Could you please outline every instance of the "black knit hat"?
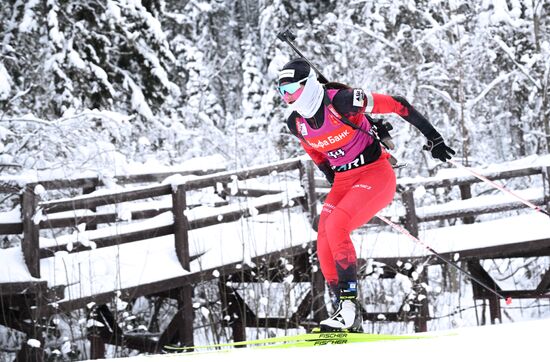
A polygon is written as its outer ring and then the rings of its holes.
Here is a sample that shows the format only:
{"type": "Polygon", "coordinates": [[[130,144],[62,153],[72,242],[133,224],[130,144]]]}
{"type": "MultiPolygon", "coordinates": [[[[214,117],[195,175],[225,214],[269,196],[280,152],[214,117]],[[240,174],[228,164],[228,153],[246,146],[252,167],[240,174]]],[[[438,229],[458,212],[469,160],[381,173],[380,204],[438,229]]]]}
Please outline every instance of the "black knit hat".
{"type": "Polygon", "coordinates": [[[308,77],[310,72],[310,66],[306,60],[302,58],[291,60],[291,61],[284,65],[279,74],[278,84],[280,85],[283,83],[290,83],[298,81],[308,77]]]}

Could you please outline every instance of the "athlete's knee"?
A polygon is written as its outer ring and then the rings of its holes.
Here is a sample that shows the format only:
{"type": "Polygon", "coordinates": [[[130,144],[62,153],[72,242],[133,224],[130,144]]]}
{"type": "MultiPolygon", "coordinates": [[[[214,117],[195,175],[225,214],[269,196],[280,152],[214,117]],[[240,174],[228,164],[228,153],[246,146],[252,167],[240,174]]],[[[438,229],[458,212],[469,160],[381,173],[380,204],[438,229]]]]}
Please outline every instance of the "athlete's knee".
{"type": "Polygon", "coordinates": [[[329,239],[331,239],[331,236],[335,234],[335,233],[340,234],[342,233],[349,234],[350,231],[348,226],[351,219],[350,215],[345,211],[339,208],[335,208],[328,218],[325,219],[324,226],[325,231],[329,239]]]}

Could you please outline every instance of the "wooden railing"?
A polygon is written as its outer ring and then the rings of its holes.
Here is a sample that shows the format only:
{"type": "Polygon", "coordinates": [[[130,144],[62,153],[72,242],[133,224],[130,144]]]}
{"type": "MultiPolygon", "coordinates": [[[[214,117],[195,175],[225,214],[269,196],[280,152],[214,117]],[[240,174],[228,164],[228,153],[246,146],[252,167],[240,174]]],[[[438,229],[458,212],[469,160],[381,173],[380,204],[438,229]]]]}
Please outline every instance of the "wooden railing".
{"type": "MultiPolygon", "coordinates": [[[[435,190],[439,188],[450,189],[454,187],[458,187],[462,200],[467,200],[477,196],[472,194],[472,187],[476,184],[482,183],[483,181],[473,176],[467,175],[468,176],[452,177],[444,179],[438,178],[427,179],[420,182],[399,182],[397,186],[402,188],[403,201],[408,211],[405,224],[409,226],[409,230],[417,236],[418,230],[414,225],[425,222],[460,218],[466,223],[472,223],[475,217],[484,214],[497,213],[525,208],[526,206],[518,200],[505,202],[487,203],[477,206],[458,206],[445,211],[431,212],[428,207],[422,215],[417,215],[417,208],[414,202],[413,196],[414,191],[420,187],[435,190]]],[[[547,206],[550,202],[550,179],[549,177],[550,167],[546,166],[529,167],[497,172],[484,173],[483,175],[488,179],[502,181],[516,178],[536,176],[541,178],[540,184],[543,189],[542,193],[530,201],[539,206],[547,206]]],[[[496,194],[501,192],[495,189],[496,194]]]]}
{"type": "MultiPolygon", "coordinates": [[[[0,234],[23,234],[22,249],[29,270],[32,276],[40,278],[39,259],[51,256],[57,251],[66,249],[65,244],[40,248],[39,241],[39,233],[41,229],[72,227],[85,223],[87,227],[94,227],[98,225],[117,221],[117,213],[94,213],[90,215],[48,218],[49,215],[66,211],[83,210],[96,210],[98,207],[148,199],[164,196],[171,196],[172,202],[171,207],[138,211],[132,212],[132,220],[150,218],[166,212],[171,212],[173,216],[173,223],[105,237],[93,240],[96,249],[156,237],[173,234],[176,240],[176,252],[183,267],[188,270],[190,260],[187,233],[191,230],[212,225],[234,221],[249,214],[249,209],[232,211],[223,215],[223,220],[219,221],[219,216],[206,217],[188,222],[183,211],[188,208],[186,197],[187,192],[230,183],[269,175],[275,173],[297,170],[303,170],[304,166],[301,160],[297,158],[264,166],[236,171],[224,171],[202,176],[196,176],[178,184],[164,184],[139,188],[128,191],[115,192],[98,196],[84,195],[65,200],[41,201],[35,191],[38,183],[27,184],[21,193],[22,223],[0,223],[0,234]]],[[[102,184],[96,179],[79,179],[81,180],[49,181],[39,184],[47,189],[88,186],[92,182],[96,183],[94,187],[102,184]]],[[[280,201],[266,202],[256,208],[259,213],[273,212],[290,206],[280,201]]],[[[124,182],[141,182],[160,179],[170,174],[156,174],[139,177],[125,178],[124,182]]],[[[246,196],[252,195],[271,194],[277,192],[272,190],[250,190],[246,196]]],[[[293,200],[298,204],[305,204],[304,197],[297,197],[293,200]]],[[[85,246],[80,245],[70,251],[77,252],[86,249],[85,246]]],[[[13,192],[13,188],[3,190],[13,192]]],[[[296,175],[296,180],[301,176],[296,175]]]]}
{"type": "MultiPolygon", "coordinates": [[[[176,235],[178,255],[183,266],[189,257],[185,237],[187,231],[220,223],[217,216],[206,217],[189,222],[182,213],[187,208],[186,193],[222,184],[226,185],[235,181],[251,179],[281,172],[300,170],[302,179],[314,180],[313,169],[310,162],[305,163],[301,159],[297,158],[268,165],[236,171],[226,171],[212,170],[211,175],[204,171],[189,171],[179,174],[195,176],[177,185],[165,184],[144,187],[101,195],[84,195],[65,200],[41,201],[35,191],[38,183],[28,184],[20,191],[21,195],[22,223],[3,223],[0,219],[0,234],[23,234],[22,249],[31,274],[36,277],[40,276],[39,259],[51,256],[55,252],[64,249],[65,245],[51,246],[40,249],[38,242],[40,229],[73,227],[84,222],[90,229],[100,224],[113,223],[119,219],[115,212],[98,213],[78,216],[49,218],[46,216],[66,211],[83,210],[96,210],[98,207],[171,195],[173,204],[164,208],[139,210],[131,212],[131,220],[147,219],[166,212],[172,212],[174,223],[94,240],[97,248],[105,247],[172,234],[176,235]]],[[[526,207],[518,201],[497,202],[469,207],[466,201],[463,207],[454,200],[455,206],[446,209],[439,204],[437,211],[430,211],[430,206],[418,207],[414,197],[415,189],[422,188],[435,190],[441,188],[449,190],[458,186],[462,201],[477,196],[472,194],[472,186],[482,181],[472,176],[461,176],[447,178],[428,178],[417,181],[398,181],[398,194],[406,212],[399,216],[401,223],[414,235],[418,236],[418,224],[432,221],[461,219],[467,223],[473,222],[475,217],[482,214],[503,212],[526,207]]],[[[529,167],[483,174],[491,180],[506,180],[514,178],[538,176],[542,178],[543,193],[530,200],[536,205],[548,206],[550,198],[549,166],[529,167]]],[[[101,186],[102,182],[97,178],[84,178],[76,180],[51,180],[39,183],[45,190],[57,190],[67,188],[83,188],[83,192],[89,192],[101,186]]],[[[306,194],[315,196],[296,200],[304,204],[304,209],[312,211],[312,220],[316,215],[317,195],[323,193],[319,187],[329,187],[323,179],[306,183],[306,194]]],[[[123,184],[162,180],[174,173],[163,173],[118,178],[118,182],[123,184]]],[[[223,222],[235,221],[247,215],[248,210],[238,210],[223,215],[223,222]]],[[[263,213],[277,210],[284,207],[279,202],[261,206],[258,212],[263,213]]],[[[252,197],[278,192],[271,190],[248,190],[245,196],[252,197]]],[[[15,192],[15,185],[8,186],[4,183],[0,192],[15,192]]],[[[83,250],[85,246],[77,246],[72,252],[83,250]]],[[[376,218],[371,222],[381,224],[376,218]]]]}
{"type": "MultiPolygon", "coordinates": [[[[22,199],[20,203],[22,206],[26,197],[32,199],[35,187],[39,184],[45,191],[62,190],[70,190],[77,193],[88,194],[93,192],[99,188],[106,185],[102,177],[83,177],[82,178],[66,179],[48,179],[35,182],[29,182],[22,186],[20,180],[14,179],[15,180],[4,179],[0,180],[0,194],[9,194],[20,195],[22,199]]],[[[118,185],[144,184],[161,182],[168,177],[175,175],[188,176],[192,175],[197,176],[202,176],[225,171],[225,168],[216,167],[211,169],[206,167],[202,169],[178,171],[117,176],[112,177],[112,181],[118,185]]],[[[0,219],[0,235],[11,235],[23,233],[23,223],[4,223],[0,219]]],[[[151,217],[151,215],[143,214],[143,218],[151,217]]],[[[111,222],[111,219],[106,219],[105,222],[111,222]]],[[[98,219],[98,223],[103,222],[98,219]]],[[[139,218],[140,214],[135,216],[139,218]]],[[[59,227],[55,225],[51,227],[59,227]]]]}
{"type": "MultiPolygon", "coordinates": [[[[480,215],[497,213],[527,208],[520,200],[508,200],[504,202],[489,202],[473,206],[466,201],[483,195],[473,194],[472,187],[484,182],[476,177],[464,174],[460,176],[454,176],[445,178],[437,177],[409,180],[410,179],[397,180],[397,201],[402,204],[406,212],[392,217],[398,216],[399,220],[413,235],[418,236],[418,224],[436,221],[450,221],[454,222],[459,219],[466,223],[471,223],[475,221],[475,217],[480,215]],[[445,203],[435,205],[419,206],[414,196],[415,191],[422,188],[434,192],[438,189],[445,189],[447,195],[451,195],[453,189],[458,188],[460,199],[448,200],[449,207],[445,209],[445,203]]],[[[529,177],[539,177],[542,190],[536,197],[526,197],[535,205],[550,208],[550,166],[544,166],[520,168],[494,172],[481,173],[490,180],[500,181],[529,177]]],[[[323,179],[317,178],[314,186],[328,191],[329,184],[323,179]]],[[[381,220],[373,218],[371,224],[385,225],[381,220]]],[[[501,192],[494,188],[494,194],[498,195],[501,192]]]]}

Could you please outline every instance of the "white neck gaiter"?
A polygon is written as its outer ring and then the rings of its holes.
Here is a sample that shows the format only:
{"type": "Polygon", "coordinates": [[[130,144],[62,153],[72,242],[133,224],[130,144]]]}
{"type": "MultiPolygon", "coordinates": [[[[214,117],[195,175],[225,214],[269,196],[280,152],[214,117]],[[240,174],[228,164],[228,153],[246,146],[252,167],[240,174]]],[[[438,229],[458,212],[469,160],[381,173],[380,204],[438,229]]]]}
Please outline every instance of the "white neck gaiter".
{"type": "Polygon", "coordinates": [[[321,105],[324,94],[323,86],[319,82],[313,69],[311,69],[307,80],[303,90],[300,96],[295,102],[290,105],[291,109],[299,113],[302,117],[307,118],[312,118],[315,114],[321,105]]]}

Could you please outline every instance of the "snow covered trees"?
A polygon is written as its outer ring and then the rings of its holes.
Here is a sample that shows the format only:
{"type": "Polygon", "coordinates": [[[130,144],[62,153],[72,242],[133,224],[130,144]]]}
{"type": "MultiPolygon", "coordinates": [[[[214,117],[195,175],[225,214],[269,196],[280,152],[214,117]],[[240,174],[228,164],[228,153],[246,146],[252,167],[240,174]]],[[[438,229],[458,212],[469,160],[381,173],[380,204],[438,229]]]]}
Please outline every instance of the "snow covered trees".
{"type": "MultiPolygon", "coordinates": [[[[272,158],[284,158],[300,152],[284,127],[285,109],[274,89],[277,68],[296,55],[276,38],[277,32],[288,26],[297,33],[296,43],[329,79],[375,91],[403,95],[428,116],[465,158],[474,163],[489,161],[485,156],[490,151],[496,161],[550,150],[550,103],[548,89],[550,69],[549,4],[544,1],[500,1],[480,0],[468,3],[423,1],[357,2],[344,6],[334,1],[240,1],[112,0],[105,1],[11,0],[0,6],[0,128],[4,155],[11,155],[12,163],[16,152],[24,152],[31,147],[9,147],[13,140],[26,132],[8,120],[33,118],[50,121],[95,109],[116,112],[132,118],[128,123],[110,127],[105,117],[87,117],[82,121],[89,129],[86,137],[111,143],[129,158],[143,160],[149,155],[160,156],[166,163],[211,152],[222,153],[232,160],[237,153],[242,164],[267,161],[255,157],[259,146],[272,158]],[[249,138],[250,133],[254,142],[239,146],[238,135],[249,138]]],[[[399,125],[394,133],[399,147],[397,157],[415,161],[420,167],[432,169],[438,166],[420,155],[423,139],[399,125]]]]}
{"type": "MultiPolygon", "coordinates": [[[[65,1],[49,0],[45,2],[31,1],[25,3],[18,1],[4,5],[5,13],[11,13],[11,18],[3,23],[2,55],[7,59],[5,66],[12,75],[13,93],[28,91],[27,97],[34,97],[35,101],[31,108],[37,117],[59,117],[69,109],[124,109],[133,110],[147,119],[153,116],[152,109],[157,110],[171,96],[178,96],[178,87],[167,77],[176,62],[158,19],[162,10],[161,1],[151,1],[144,3],[133,1],[65,1]]],[[[19,104],[12,104],[8,111],[17,112],[19,104]]]]}

